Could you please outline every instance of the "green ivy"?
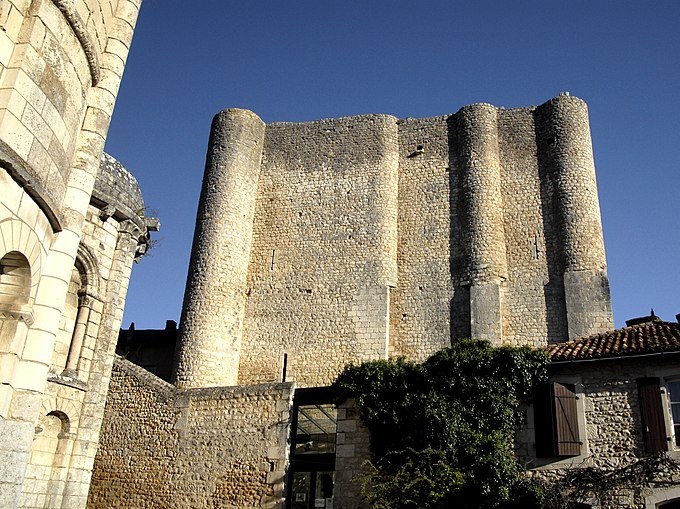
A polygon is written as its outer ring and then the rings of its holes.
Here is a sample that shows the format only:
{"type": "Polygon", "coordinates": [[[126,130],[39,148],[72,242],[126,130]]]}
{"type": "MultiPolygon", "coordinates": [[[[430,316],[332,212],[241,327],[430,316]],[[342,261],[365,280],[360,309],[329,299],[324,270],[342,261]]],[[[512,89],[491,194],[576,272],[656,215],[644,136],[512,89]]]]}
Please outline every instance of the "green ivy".
{"type": "Polygon", "coordinates": [[[347,367],[334,383],[341,398],[354,398],[371,435],[372,458],[361,480],[365,497],[374,509],[503,508],[538,507],[539,487],[526,480],[512,450],[514,434],[523,423],[522,403],[529,401],[533,385],[547,378],[546,367],[548,360],[544,352],[522,347],[492,347],[487,341],[459,340],[450,348],[438,352],[422,364],[411,363],[402,358],[386,361],[375,361],[347,367]]]}

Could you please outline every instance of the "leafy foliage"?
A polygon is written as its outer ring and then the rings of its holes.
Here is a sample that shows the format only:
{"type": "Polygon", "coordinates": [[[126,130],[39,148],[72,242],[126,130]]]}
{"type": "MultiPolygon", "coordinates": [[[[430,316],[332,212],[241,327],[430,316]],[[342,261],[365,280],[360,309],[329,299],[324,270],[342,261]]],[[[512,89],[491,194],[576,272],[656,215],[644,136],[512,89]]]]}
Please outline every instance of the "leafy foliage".
{"type": "Polygon", "coordinates": [[[461,340],[448,349],[439,352],[422,364],[410,363],[403,359],[370,362],[346,368],[334,383],[342,396],[354,398],[371,433],[371,449],[373,457],[362,480],[365,496],[374,509],[503,508],[538,506],[538,486],[525,479],[512,451],[513,434],[522,423],[521,403],[528,401],[534,384],[547,379],[545,354],[528,348],[492,347],[487,341],[461,340]]]}

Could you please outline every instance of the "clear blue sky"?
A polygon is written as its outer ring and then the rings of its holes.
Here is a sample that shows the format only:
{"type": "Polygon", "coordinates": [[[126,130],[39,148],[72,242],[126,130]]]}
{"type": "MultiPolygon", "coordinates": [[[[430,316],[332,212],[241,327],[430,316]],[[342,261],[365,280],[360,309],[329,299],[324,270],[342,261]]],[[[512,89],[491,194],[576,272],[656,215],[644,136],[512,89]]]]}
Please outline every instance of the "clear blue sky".
{"type": "Polygon", "coordinates": [[[401,117],[424,117],[452,113],[468,103],[485,102],[508,108],[540,104],[565,90],[584,99],[589,105],[609,272],[616,325],[620,327],[627,318],[647,314],[651,307],[663,318],[671,321],[680,310],[680,28],[680,1],[645,2],[583,0],[569,1],[487,1],[275,0],[223,1],[144,0],[112,123],[106,149],[138,177],[148,209],[162,220],[156,248],[134,268],[123,327],[134,321],[137,328],[163,328],[166,319],[179,320],[211,118],[222,108],[239,107],[254,110],[264,121],[303,121],[365,113],[386,113],[401,117]]]}

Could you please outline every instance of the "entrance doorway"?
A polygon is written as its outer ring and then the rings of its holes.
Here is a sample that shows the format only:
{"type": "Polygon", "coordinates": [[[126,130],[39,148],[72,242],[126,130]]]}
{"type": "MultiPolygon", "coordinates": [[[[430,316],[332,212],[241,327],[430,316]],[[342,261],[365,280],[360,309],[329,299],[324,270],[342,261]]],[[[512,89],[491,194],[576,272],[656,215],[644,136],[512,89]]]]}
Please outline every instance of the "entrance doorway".
{"type": "Polygon", "coordinates": [[[297,389],[294,400],[293,435],[286,508],[291,509],[333,509],[333,492],[335,476],[335,451],[337,427],[337,409],[333,403],[328,402],[334,400],[328,388],[297,389]]]}

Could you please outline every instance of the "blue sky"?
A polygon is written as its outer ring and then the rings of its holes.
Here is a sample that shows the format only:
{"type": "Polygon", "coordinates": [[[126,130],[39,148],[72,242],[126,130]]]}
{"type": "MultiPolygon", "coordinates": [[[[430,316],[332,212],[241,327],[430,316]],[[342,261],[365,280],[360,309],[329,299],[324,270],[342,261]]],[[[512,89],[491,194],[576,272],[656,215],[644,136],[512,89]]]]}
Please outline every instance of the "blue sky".
{"type": "Polygon", "coordinates": [[[166,319],[179,320],[211,119],[217,111],[230,107],[250,108],[265,121],[303,121],[365,113],[386,113],[401,117],[424,117],[453,113],[470,102],[487,102],[507,108],[540,104],[565,90],[582,98],[589,106],[610,281],[616,326],[622,326],[626,318],[647,314],[652,307],[663,318],[671,321],[680,310],[680,99],[680,1],[633,2],[624,1],[474,1],[291,0],[287,1],[144,0],[105,149],[138,177],[149,213],[160,218],[162,225],[155,248],[133,270],[124,323],[134,321],[137,328],[163,328],[166,319]]]}

